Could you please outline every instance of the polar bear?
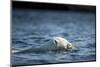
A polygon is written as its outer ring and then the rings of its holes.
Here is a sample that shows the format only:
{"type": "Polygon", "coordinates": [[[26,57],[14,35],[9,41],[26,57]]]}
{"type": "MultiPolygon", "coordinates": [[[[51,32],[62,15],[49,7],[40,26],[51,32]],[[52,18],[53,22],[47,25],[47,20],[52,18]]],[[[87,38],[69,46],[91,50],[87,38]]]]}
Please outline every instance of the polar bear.
{"type": "Polygon", "coordinates": [[[74,48],[73,47],[72,43],[71,43],[67,40],[65,38],[59,37],[53,37],[53,42],[55,46],[56,44],[57,48],[70,49],[74,48]]]}
{"type": "MultiPolygon", "coordinates": [[[[24,51],[30,50],[31,49],[35,51],[40,51],[40,49],[44,51],[47,49],[48,51],[48,48],[50,51],[53,47],[55,49],[56,46],[58,49],[70,50],[68,49],[77,50],[79,49],[75,47],[76,46],[71,43],[66,39],[62,37],[54,37],[52,38],[53,42],[52,40],[53,46],[52,46],[49,44],[48,45],[46,44],[43,45],[38,47],[39,48],[34,48],[34,50],[32,46],[27,47],[20,50],[12,50],[12,53],[18,53],[24,51]],[[49,46],[49,48],[47,47],[49,46]],[[50,49],[50,47],[51,47],[51,48],[50,49]]],[[[48,42],[49,43],[52,43],[50,42],[52,41],[48,42]]]]}

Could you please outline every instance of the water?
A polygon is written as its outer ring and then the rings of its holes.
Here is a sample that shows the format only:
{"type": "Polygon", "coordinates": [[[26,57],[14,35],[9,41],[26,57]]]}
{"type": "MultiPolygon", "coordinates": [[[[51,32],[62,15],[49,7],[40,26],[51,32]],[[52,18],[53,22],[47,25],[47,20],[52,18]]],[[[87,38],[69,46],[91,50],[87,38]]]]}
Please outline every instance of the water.
{"type": "Polygon", "coordinates": [[[14,51],[11,56],[11,63],[14,65],[19,65],[40,64],[57,63],[64,63],[84,61],[95,61],[96,59],[96,47],[95,36],[96,38],[95,29],[95,14],[94,12],[78,11],[74,11],[68,10],[70,11],[60,10],[61,11],[53,10],[48,10],[30,9],[24,9],[14,8],[12,12],[12,47],[11,47],[13,52],[14,51]],[[79,50],[77,51],[61,51],[51,50],[53,49],[52,38],[56,36],[60,36],[65,38],[73,44],[79,48],[79,50]]]}

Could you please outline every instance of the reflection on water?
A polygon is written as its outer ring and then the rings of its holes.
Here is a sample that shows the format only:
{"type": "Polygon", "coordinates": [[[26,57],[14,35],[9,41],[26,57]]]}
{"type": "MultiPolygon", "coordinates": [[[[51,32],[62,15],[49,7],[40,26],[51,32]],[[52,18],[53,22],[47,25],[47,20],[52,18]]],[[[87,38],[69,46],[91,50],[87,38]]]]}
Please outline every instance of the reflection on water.
{"type": "Polygon", "coordinates": [[[95,61],[96,59],[96,55],[95,50],[96,52],[95,33],[95,13],[91,12],[73,11],[63,11],[49,10],[45,10],[33,9],[35,10],[27,9],[21,9],[15,8],[17,9],[13,9],[12,13],[12,51],[16,52],[14,54],[13,52],[11,59],[11,63],[17,65],[37,64],[54,63],[70,62],[87,61],[95,61]],[[71,42],[72,43],[80,49],[77,51],[55,51],[51,49],[53,49],[52,38],[55,36],[60,36],[65,38],[71,42]]]}

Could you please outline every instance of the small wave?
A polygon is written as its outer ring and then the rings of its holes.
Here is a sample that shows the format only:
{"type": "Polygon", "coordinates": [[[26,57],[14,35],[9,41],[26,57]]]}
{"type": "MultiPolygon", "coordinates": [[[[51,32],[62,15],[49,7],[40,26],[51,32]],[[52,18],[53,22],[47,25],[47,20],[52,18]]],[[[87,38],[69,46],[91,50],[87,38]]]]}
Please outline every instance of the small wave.
{"type": "Polygon", "coordinates": [[[12,50],[12,53],[24,53],[35,52],[33,53],[39,52],[43,52],[41,53],[51,51],[53,52],[58,51],[62,52],[60,51],[65,51],[70,52],[68,51],[75,52],[80,50],[78,49],[67,49],[55,48],[48,48],[50,49],[46,48],[41,47],[43,48],[39,48],[27,47],[28,48],[24,48],[20,50],[12,50]]]}

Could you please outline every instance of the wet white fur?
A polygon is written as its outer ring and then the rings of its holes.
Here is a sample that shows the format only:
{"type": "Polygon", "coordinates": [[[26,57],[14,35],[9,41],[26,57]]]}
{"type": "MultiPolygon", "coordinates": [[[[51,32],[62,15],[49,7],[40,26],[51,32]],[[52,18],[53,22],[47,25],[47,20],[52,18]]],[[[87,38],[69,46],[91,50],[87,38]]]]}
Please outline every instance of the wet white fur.
{"type": "Polygon", "coordinates": [[[58,48],[62,48],[61,47],[65,49],[69,49],[72,48],[72,44],[67,40],[65,38],[59,37],[53,37],[53,42],[58,48]],[[56,42],[55,43],[55,41],[56,41],[56,42]]]}

